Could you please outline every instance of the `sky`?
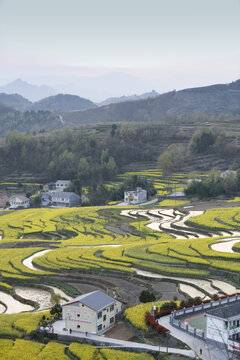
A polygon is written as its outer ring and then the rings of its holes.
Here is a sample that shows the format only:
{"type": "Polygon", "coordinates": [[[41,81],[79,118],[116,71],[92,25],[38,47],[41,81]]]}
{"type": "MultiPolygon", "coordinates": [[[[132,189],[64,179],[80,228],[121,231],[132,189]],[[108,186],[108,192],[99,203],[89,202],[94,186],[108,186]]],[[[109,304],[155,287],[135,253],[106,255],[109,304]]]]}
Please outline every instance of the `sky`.
{"type": "Polygon", "coordinates": [[[240,77],[240,0],[45,0],[0,0],[0,86],[17,78],[40,84],[45,83],[52,86],[70,82],[76,84],[82,76],[99,76],[115,71],[140,77],[153,85],[159,84],[160,92],[174,88],[178,89],[190,86],[197,86],[213,83],[230,82],[240,77]]]}

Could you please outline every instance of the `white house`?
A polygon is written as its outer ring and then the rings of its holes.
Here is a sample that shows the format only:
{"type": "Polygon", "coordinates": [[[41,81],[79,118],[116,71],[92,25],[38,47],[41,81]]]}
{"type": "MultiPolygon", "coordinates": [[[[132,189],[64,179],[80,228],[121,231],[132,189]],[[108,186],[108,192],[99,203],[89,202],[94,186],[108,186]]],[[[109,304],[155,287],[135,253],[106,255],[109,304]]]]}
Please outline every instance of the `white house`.
{"type": "Polygon", "coordinates": [[[216,342],[223,346],[227,346],[229,350],[236,350],[240,351],[240,303],[239,301],[232,304],[227,304],[211,310],[206,311],[207,324],[206,329],[206,340],[211,342],[212,341],[216,342]]]}
{"type": "Polygon", "coordinates": [[[80,203],[80,196],[72,192],[66,192],[60,191],[62,192],[53,192],[49,193],[51,198],[51,205],[59,206],[68,207],[78,206],[80,203]]]}
{"type": "Polygon", "coordinates": [[[66,303],[62,305],[62,316],[65,321],[65,327],[72,330],[76,331],[93,333],[97,334],[102,333],[108,330],[115,322],[115,317],[122,309],[122,304],[117,300],[107,295],[101,291],[98,290],[79,296],[66,303]]]}
{"type": "Polygon", "coordinates": [[[139,187],[137,187],[136,190],[132,191],[125,191],[124,194],[124,202],[127,202],[131,204],[135,204],[145,202],[147,199],[147,191],[139,187]]]}
{"type": "Polygon", "coordinates": [[[64,189],[65,189],[71,185],[73,183],[69,180],[57,180],[55,184],[57,192],[58,191],[64,191],[64,189]]]}
{"type": "Polygon", "coordinates": [[[18,207],[29,208],[30,206],[30,200],[26,197],[22,195],[18,195],[20,196],[12,196],[9,201],[10,205],[10,208],[13,209],[20,208],[18,207]]]}
{"type": "Polygon", "coordinates": [[[231,174],[234,175],[238,174],[237,173],[236,171],[232,170],[227,170],[221,173],[221,177],[224,179],[231,174]]]}
{"type": "Polygon", "coordinates": [[[43,191],[46,192],[51,191],[55,191],[56,189],[56,183],[54,182],[50,182],[46,184],[43,186],[43,191]]]}

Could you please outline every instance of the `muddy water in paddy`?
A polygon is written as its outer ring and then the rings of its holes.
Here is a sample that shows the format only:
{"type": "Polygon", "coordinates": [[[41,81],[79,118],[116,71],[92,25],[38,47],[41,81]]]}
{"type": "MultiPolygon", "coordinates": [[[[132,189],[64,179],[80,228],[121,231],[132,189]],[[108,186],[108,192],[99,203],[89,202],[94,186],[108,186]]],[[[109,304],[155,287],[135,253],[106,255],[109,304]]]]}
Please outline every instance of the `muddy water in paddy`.
{"type": "Polygon", "coordinates": [[[35,309],[31,306],[26,304],[22,304],[22,303],[16,300],[10,295],[0,291],[0,298],[3,303],[7,305],[7,309],[6,314],[18,313],[21,312],[28,311],[32,311],[35,309]]]}
{"type": "Polygon", "coordinates": [[[37,302],[39,305],[39,311],[46,309],[52,306],[51,298],[51,294],[48,291],[37,288],[33,287],[35,288],[26,287],[18,286],[14,288],[14,289],[17,295],[21,296],[22,298],[31,300],[37,302]]]}
{"type": "Polygon", "coordinates": [[[5,308],[1,303],[0,305],[0,314],[1,314],[5,312],[5,308]]]}
{"type": "MultiPolygon", "coordinates": [[[[163,275],[134,268],[132,269],[139,275],[146,276],[146,277],[163,279],[176,280],[181,284],[181,281],[183,281],[190,284],[190,285],[194,285],[201,289],[202,289],[211,295],[218,293],[224,293],[229,294],[239,291],[239,289],[232,285],[228,283],[222,281],[211,279],[207,279],[205,280],[190,278],[165,276],[163,275]],[[212,287],[213,284],[216,288],[212,287]]],[[[194,288],[194,292],[188,293],[190,297],[191,296],[194,297],[195,290],[194,288]]],[[[190,287],[188,290],[191,291],[190,287]]]]}
{"type": "Polygon", "coordinates": [[[237,243],[240,242],[240,238],[234,239],[230,239],[232,238],[228,239],[230,240],[224,239],[224,241],[219,242],[215,244],[211,245],[211,249],[215,251],[223,252],[228,253],[238,253],[234,251],[233,251],[232,247],[237,243]]]}

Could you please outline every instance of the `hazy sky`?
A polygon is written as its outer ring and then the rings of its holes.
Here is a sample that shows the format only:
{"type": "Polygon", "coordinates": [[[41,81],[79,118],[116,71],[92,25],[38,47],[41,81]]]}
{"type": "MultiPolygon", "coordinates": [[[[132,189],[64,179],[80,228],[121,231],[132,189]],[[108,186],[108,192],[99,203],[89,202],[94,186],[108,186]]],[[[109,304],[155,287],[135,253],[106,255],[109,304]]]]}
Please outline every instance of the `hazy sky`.
{"type": "Polygon", "coordinates": [[[0,0],[0,84],[20,77],[30,81],[50,83],[57,79],[63,83],[70,80],[71,76],[99,75],[115,70],[143,77],[161,79],[165,81],[176,79],[176,88],[185,87],[186,78],[193,85],[215,82],[228,82],[240,78],[240,0],[234,0],[46,0],[0,0]]]}

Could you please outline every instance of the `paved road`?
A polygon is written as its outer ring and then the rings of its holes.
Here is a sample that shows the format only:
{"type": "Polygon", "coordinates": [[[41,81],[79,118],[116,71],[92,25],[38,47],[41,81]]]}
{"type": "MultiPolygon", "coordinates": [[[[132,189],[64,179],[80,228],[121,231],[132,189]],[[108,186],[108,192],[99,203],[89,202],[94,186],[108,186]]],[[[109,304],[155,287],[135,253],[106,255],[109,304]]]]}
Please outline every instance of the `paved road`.
{"type": "MultiPolygon", "coordinates": [[[[64,320],[62,320],[54,323],[54,333],[71,337],[71,336],[81,338],[89,339],[94,341],[95,342],[106,343],[110,345],[117,345],[124,348],[138,349],[139,350],[140,349],[159,352],[159,346],[154,346],[146,344],[120,340],[111,338],[107,338],[102,335],[102,336],[91,334],[85,335],[87,334],[75,331],[73,331],[70,335],[69,331],[63,330],[65,324],[64,320]]],[[[168,348],[168,352],[174,354],[180,354],[190,358],[194,358],[195,355],[193,351],[174,348],[168,348]]],[[[166,353],[167,351],[166,347],[160,347],[160,352],[162,352],[166,353]]]]}
{"type": "MultiPolygon", "coordinates": [[[[115,205],[114,206],[137,206],[150,205],[154,203],[157,203],[158,202],[158,198],[156,198],[154,199],[144,203],[132,204],[126,203],[128,202],[122,202],[115,205]]],[[[112,206],[114,205],[110,205],[112,206]]]]}
{"type": "Polygon", "coordinates": [[[171,326],[169,322],[169,316],[165,316],[165,317],[160,318],[158,322],[162,325],[169,329],[171,331],[171,335],[188,345],[193,351],[195,355],[204,360],[227,360],[231,359],[233,360],[236,358],[231,355],[233,354],[226,351],[228,350],[218,348],[216,345],[212,345],[206,344],[206,342],[194,337],[194,336],[190,335],[183,331],[171,326]],[[202,349],[202,354],[200,357],[200,349],[202,349]]]}

